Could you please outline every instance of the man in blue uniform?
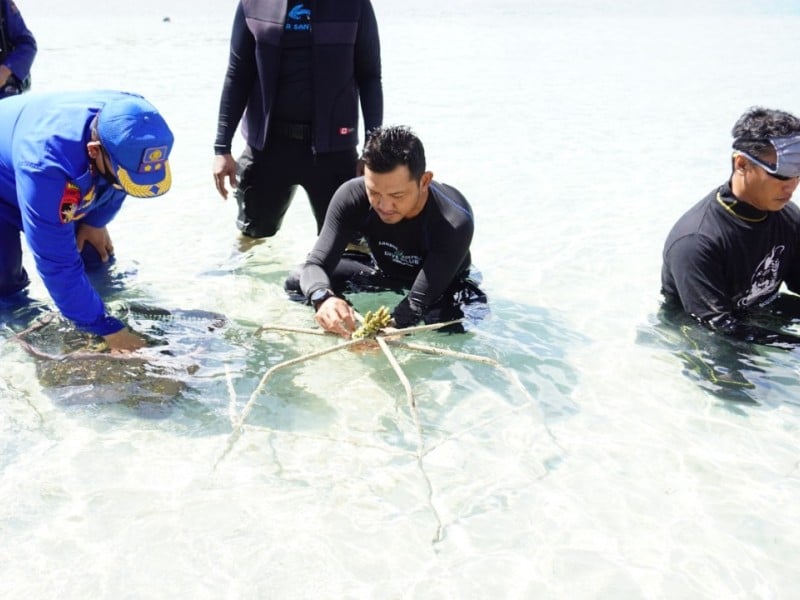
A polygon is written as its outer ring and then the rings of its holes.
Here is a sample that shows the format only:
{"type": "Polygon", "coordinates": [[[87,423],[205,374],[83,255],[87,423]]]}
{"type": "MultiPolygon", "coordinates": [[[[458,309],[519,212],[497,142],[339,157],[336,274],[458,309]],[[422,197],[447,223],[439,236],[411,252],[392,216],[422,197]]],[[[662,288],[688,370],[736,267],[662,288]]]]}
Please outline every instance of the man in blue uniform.
{"type": "Polygon", "coordinates": [[[237,226],[246,237],[259,238],[276,235],[298,185],[303,187],[308,195],[319,233],[331,197],[340,184],[357,175],[359,100],[367,132],[382,124],[383,106],[379,36],[374,12],[370,0],[241,0],[236,11],[231,38],[229,62],[220,102],[213,171],[216,187],[221,196],[227,199],[226,178],[235,189],[238,210],[237,226]],[[236,164],[230,153],[232,140],[240,119],[247,146],[236,164]]]}
{"type": "Polygon", "coordinates": [[[159,196],[170,189],[171,178],[168,160],[174,137],[160,113],[141,96],[124,92],[94,91],[20,95],[0,101],[0,298],[12,298],[29,284],[28,275],[22,265],[21,232],[25,237],[39,274],[58,309],[81,329],[104,337],[112,350],[130,351],[142,347],[145,341],[124,327],[120,321],[107,314],[103,303],[87,278],[81,252],[94,251],[105,262],[114,252],[106,226],[115,216],[127,195],[145,198],[159,196]]]}
{"type": "Polygon", "coordinates": [[[662,290],[668,305],[678,306],[705,326],[744,341],[772,345],[799,345],[800,336],[764,327],[753,320],[771,313],[780,315],[784,322],[800,316],[800,222],[800,209],[790,201],[800,181],[800,119],[783,111],[755,107],[742,114],[733,127],[732,173],[728,181],[712,191],[678,220],[669,234],[663,251],[662,290]],[[783,284],[794,294],[780,293],[783,284]]]}
{"type": "Polygon", "coordinates": [[[460,306],[474,302],[485,303],[486,297],[470,278],[470,246],[474,229],[473,211],[462,194],[451,186],[433,180],[433,173],[427,171],[423,144],[409,128],[399,126],[376,129],[369,137],[362,155],[365,174],[342,185],[334,194],[320,235],[300,272],[287,278],[286,287],[291,294],[302,293],[315,309],[317,322],[327,331],[348,337],[355,328],[354,311],[341,294],[347,290],[409,290],[392,312],[394,323],[399,328],[415,325],[422,320],[428,324],[463,317],[460,306]],[[345,250],[357,231],[362,233],[369,247],[369,255],[358,252],[346,254],[345,250]]]}
{"type": "Polygon", "coordinates": [[[0,0],[0,99],[20,93],[28,88],[31,67],[37,52],[37,47],[35,39],[27,27],[18,9],[13,0],[0,0]]]}

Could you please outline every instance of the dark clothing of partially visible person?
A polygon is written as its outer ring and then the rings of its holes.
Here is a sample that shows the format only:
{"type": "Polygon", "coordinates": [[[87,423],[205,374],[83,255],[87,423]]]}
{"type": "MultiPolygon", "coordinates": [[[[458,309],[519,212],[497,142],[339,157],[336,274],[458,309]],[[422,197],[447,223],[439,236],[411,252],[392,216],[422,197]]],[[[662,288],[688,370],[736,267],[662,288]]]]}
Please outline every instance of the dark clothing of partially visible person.
{"type": "Polygon", "coordinates": [[[241,0],[234,18],[229,63],[221,97],[215,151],[219,155],[230,154],[233,135],[240,120],[247,147],[237,167],[239,182],[235,194],[239,207],[238,227],[246,236],[265,237],[276,234],[298,184],[302,185],[310,198],[319,233],[330,198],[338,185],[355,175],[358,143],[359,99],[366,132],[382,124],[383,112],[379,36],[373,8],[369,0],[289,0],[241,0]],[[267,178],[263,173],[283,170],[287,162],[283,155],[289,151],[303,163],[302,175],[267,178]]]}
{"type": "Polygon", "coordinates": [[[37,46],[35,38],[26,25],[18,9],[13,0],[0,0],[0,64],[10,69],[11,73],[4,85],[0,86],[0,99],[21,93],[30,87],[30,73],[37,51],[37,46]]]}
{"type": "Polygon", "coordinates": [[[471,259],[470,248],[474,227],[471,207],[461,193],[453,187],[437,182],[430,183],[428,199],[422,212],[414,217],[395,224],[385,224],[370,207],[363,178],[355,178],[341,186],[332,199],[322,231],[300,274],[299,281],[287,280],[287,290],[302,292],[307,298],[316,290],[329,288],[340,295],[349,283],[357,288],[367,286],[398,291],[408,289],[408,294],[394,310],[392,315],[398,327],[412,326],[421,320],[432,322],[449,319],[439,313],[456,301],[485,301],[485,297],[469,279],[471,259]],[[341,259],[349,242],[357,232],[363,233],[373,260],[341,259]]]}
{"type": "Polygon", "coordinates": [[[310,87],[314,93],[311,129],[315,152],[327,152],[354,148],[358,143],[358,102],[360,97],[366,130],[381,125],[383,114],[379,36],[374,13],[369,0],[320,0],[310,3],[311,9],[306,9],[303,2],[283,2],[276,0],[241,0],[236,12],[231,40],[231,54],[220,106],[220,114],[215,149],[217,153],[229,153],[235,128],[244,114],[242,130],[248,145],[263,150],[271,125],[272,109],[281,72],[281,63],[288,53],[282,42],[288,27],[310,26],[312,68],[306,72],[313,77],[310,87]]]}
{"type": "Polygon", "coordinates": [[[29,286],[30,281],[22,262],[22,248],[20,240],[20,229],[16,226],[5,221],[2,215],[0,215],[0,298],[14,294],[29,286]]]}
{"type": "Polygon", "coordinates": [[[746,341],[764,344],[798,344],[800,338],[771,330],[746,322],[748,318],[771,308],[779,293],[782,282],[791,292],[800,293],[800,209],[791,202],[780,211],[764,212],[738,200],[731,192],[730,184],[726,183],[712,192],[681,217],[669,234],[664,247],[662,274],[662,292],[668,302],[679,303],[687,313],[706,326],[746,341]]]}
{"type": "Polygon", "coordinates": [[[247,146],[238,160],[237,168],[238,188],[235,194],[239,204],[237,225],[242,232],[252,237],[263,237],[273,235],[278,231],[296,190],[297,185],[301,185],[307,192],[315,219],[319,225],[323,222],[331,198],[341,183],[353,177],[357,158],[355,149],[313,155],[307,142],[278,136],[270,136],[263,152],[247,146]]]}

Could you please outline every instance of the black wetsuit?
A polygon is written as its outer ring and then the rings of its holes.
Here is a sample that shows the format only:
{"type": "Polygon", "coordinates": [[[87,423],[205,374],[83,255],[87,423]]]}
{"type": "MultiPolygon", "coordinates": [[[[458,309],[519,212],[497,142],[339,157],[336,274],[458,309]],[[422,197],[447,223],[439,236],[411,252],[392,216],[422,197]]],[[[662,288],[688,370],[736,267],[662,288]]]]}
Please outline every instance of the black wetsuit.
{"type": "Polygon", "coordinates": [[[359,99],[367,132],[382,124],[383,110],[379,37],[373,8],[368,0],[241,0],[234,18],[229,62],[221,97],[215,149],[216,154],[230,154],[233,136],[240,119],[247,146],[238,163],[238,186],[235,193],[239,207],[238,228],[251,237],[271,236],[277,232],[297,186],[302,186],[308,194],[319,232],[331,197],[339,185],[355,175],[358,143],[359,99]]]}
{"type": "Polygon", "coordinates": [[[745,321],[749,318],[776,309],[793,317],[800,317],[800,302],[796,296],[778,294],[783,282],[791,292],[800,292],[800,209],[791,202],[778,212],[763,212],[739,200],[734,196],[728,183],[713,191],[681,217],[671,230],[664,246],[662,274],[662,292],[669,303],[679,303],[687,313],[708,327],[746,341],[771,345],[800,344],[800,337],[775,331],[745,321]]]}
{"type": "Polygon", "coordinates": [[[349,285],[354,289],[377,289],[410,290],[392,313],[398,327],[410,326],[420,321],[433,322],[453,318],[451,308],[460,302],[485,302],[486,298],[469,278],[471,260],[470,247],[474,229],[473,215],[470,205],[457,189],[441,183],[431,182],[426,203],[420,214],[395,224],[385,224],[370,207],[363,178],[355,178],[341,186],[332,199],[322,232],[301,271],[299,281],[290,277],[286,288],[295,292],[298,286],[307,298],[318,289],[330,288],[340,294],[349,285]],[[371,255],[370,260],[358,260],[343,253],[356,232],[361,232],[367,241],[371,255]]]}

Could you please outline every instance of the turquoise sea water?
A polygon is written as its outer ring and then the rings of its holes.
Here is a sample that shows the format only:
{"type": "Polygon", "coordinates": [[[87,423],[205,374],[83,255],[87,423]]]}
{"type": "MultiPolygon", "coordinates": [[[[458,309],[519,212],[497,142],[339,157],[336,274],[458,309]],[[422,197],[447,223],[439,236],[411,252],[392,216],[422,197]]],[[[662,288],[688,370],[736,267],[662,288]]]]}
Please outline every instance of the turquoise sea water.
{"type": "MultiPolygon", "coordinates": [[[[163,111],[176,135],[173,190],[160,200],[130,200],[110,228],[119,258],[105,289],[111,302],[136,301],[164,308],[223,312],[229,324],[211,332],[200,322],[137,320],[135,326],[168,342],[171,353],[157,356],[160,372],[135,372],[121,383],[53,385],[36,361],[15,344],[0,343],[0,597],[14,598],[795,598],[800,592],[796,568],[800,553],[800,418],[797,352],[737,347],[659,315],[659,257],[666,232],[683,211],[727,177],[731,124],[749,105],[760,104],[800,113],[795,80],[799,10],[790,2],[633,3],[545,2],[374,2],[382,34],[387,123],[409,123],[422,136],[436,178],[459,187],[475,208],[477,227],[472,252],[490,298],[491,316],[459,336],[420,334],[418,342],[495,359],[519,378],[527,393],[490,365],[397,351],[419,407],[410,411],[403,387],[381,353],[337,352],[277,373],[257,397],[244,431],[226,454],[236,416],[241,413],[268,367],[330,345],[332,340],[299,334],[254,333],[264,322],[310,328],[310,310],[286,300],[281,282],[312,245],[314,225],[304,198],[298,195],[277,237],[244,247],[236,235],[234,202],[221,202],[212,185],[211,151],[234,2],[18,2],[41,45],[33,77],[36,91],[104,87],[141,91],[163,111]],[[137,401],[165,373],[179,390],[169,401],[137,401]]],[[[389,294],[353,298],[362,312],[397,300],[389,294]]],[[[35,280],[30,296],[47,304],[45,288],[35,280]]]]}

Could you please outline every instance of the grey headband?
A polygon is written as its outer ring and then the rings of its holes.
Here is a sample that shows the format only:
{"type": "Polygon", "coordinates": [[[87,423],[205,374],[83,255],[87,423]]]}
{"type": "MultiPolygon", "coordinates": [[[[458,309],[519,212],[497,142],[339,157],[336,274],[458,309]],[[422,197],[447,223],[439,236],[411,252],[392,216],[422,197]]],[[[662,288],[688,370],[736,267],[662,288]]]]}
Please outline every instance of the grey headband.
{"type": "Polygon", "coordinates": [[[770,165],[746,152],[736,148],[736,140],[734,143],[734,149],[748,159],[762,167],[766,171],[771,174],[789,178],[800,177],[800,134],[794,134],[794,135],[769,138],[769,141],[775,149],[776,155],[776,161],[774,165],[770,165]]]}

